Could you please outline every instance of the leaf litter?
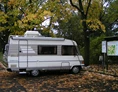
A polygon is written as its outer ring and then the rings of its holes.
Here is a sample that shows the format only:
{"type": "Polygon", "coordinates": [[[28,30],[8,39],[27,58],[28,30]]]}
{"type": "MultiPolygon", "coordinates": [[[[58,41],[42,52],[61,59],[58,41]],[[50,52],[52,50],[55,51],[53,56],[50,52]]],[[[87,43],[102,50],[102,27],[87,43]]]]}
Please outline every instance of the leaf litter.
{"type": "Polygon", "coordinates": [[[82,71],[78,74],[62,73],[56,73],[54,72],[50,73],[46,73],[41,75],[37,77],[32,77],[28,75],[20,75],[16,73],[12,73],[8,72],[5,70],[1,70],[0,73],[0,91],[3,92],[12,91],[21,92],[19,91],[26,92],[60,92],[117,92],[118,90],[118,77],[110,76],[111,75],[106,75],[94,72],[89,72],[88,70],[82,71]]]}

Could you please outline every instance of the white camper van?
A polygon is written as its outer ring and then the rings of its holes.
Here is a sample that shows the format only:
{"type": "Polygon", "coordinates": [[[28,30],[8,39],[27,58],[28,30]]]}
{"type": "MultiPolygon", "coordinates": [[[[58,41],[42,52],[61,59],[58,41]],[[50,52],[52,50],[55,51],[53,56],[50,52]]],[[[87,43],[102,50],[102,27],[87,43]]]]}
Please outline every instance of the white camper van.
{"type": "Polygon", "coordinates": [[[79,53],[76,42],[72,40],[62,38],[44,37],[36,31],[26,31],[26,32],[24,35],[24,36],[13,35],[9,36],[9,40],[5,47],[4,60],[7,64],[8,66],[7,70],[9,71],[22,72],[26,72],[26,73],[30,72],[32,76],[38,76],[40,72],[40,71],[53,70],[71,70],[71,72],[76,73],[74,74],[78,73],[84,64],[84,62],[83,58],[79,53]]]}

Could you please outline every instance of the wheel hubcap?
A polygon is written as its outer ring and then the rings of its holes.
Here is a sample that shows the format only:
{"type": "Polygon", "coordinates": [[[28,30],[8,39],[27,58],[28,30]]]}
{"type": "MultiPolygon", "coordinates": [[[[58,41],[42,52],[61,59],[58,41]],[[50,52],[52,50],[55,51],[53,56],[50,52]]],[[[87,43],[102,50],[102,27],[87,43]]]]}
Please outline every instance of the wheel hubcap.
{"type": "Polygon", "coordinates": [[[75,73],[75,74],[79,72],[79,68],[78,67],[74,67],[73,69],[73,73],[75,73]]]}
{"type": "Polygon", "coordinates": [[[39,72],[38,70],[34,70],[31,72],[33,76],[38,76],[39,72]]]}

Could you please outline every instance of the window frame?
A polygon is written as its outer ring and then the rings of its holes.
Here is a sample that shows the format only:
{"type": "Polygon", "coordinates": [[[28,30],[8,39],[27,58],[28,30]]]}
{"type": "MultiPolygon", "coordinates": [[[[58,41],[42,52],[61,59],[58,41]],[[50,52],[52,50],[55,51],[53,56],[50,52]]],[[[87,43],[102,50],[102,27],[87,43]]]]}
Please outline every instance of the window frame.
{"type": "Polygon", "coordinates": [[[57,45],[39,45],[37,46],[37,53],[38,55],[57,55],[57,45]],[[51,48],[53,48],[51,49],[51,48]],[[55,52],[53,53],[53,52],[55,52]],[[52,50],[52,51],[51,50],[52,50]]]}

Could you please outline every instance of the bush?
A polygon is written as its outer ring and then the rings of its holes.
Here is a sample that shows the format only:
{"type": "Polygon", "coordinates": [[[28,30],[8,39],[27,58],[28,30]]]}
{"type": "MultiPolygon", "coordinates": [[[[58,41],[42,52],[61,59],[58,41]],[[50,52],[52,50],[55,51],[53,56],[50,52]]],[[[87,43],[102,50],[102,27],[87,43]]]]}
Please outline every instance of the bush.
{"type": "MultiPolygon", "coordinates": [[[[90,41],[90,64],[97,64],[99,60],[99,56],[101,55],[102,49],[101,50],[102,45],[103,44],[101,44],[105,36],[104,35],[100,35],[102,36],[91,38],[90,41]]],[[[84,56],[84,47],[80,49],[81,54],[84,56]]]]}
{"type": "Polygon", "coordinates": [[[99,60],[99,56],[101,55],[102,49],[102,41],[103,41],[105,36],[104,35],[100,35],[102,36],[96,38],[92,38],[90,44],[90,64],[97,64],[99,60]]]}

